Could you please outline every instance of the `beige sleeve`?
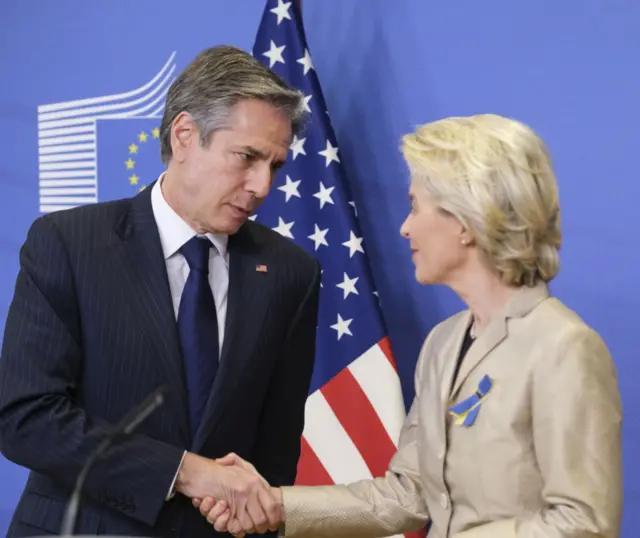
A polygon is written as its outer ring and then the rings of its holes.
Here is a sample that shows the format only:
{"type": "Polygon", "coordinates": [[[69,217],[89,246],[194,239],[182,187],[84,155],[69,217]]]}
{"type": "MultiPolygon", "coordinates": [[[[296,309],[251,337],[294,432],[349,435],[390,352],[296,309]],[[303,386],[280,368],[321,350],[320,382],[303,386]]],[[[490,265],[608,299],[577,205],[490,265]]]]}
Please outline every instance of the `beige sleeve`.
{"type": "Polygon", "coordinates": [[[419,469],[417,441],[420,376],[426,348],[426,341],[416,368],[416,395],[402,429],[397,450],[384,477],[359,481],[351,484],[328,486],[295,486],[282,488],[285,513],[284,536],[311,538],[315,537],[348,538],[389,536],[423,528],[428,520],[427,510],[423,495],[419,469]]]}
{"type": "Polygon", "coordinates": [[[453,538],[521,538],[539,536],[550,538],[619,538],[622,510],[621,403],[614,364],[608,350],[598,335],[590,329],[581,328],[565,335],[557,349],[557,353],[541,361],[533,382],[533,437],[536,454],[544,481],[543,495],[545,507],[536,513],[508,520],[494,522],[456,534],[453,538]]]}

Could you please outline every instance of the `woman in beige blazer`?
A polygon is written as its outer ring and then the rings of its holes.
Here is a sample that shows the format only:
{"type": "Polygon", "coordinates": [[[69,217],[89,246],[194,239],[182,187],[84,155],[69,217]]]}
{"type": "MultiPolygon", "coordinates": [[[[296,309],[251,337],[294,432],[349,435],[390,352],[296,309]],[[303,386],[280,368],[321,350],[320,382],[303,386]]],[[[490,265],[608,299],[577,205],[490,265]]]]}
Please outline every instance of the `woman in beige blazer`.
{"type": "MultiPolygon", "coordinates": [[[[411,210],[400,231],[410,244],[417,280],[424,284],[445,284],[454,290],[469,308],[437,325],[426,338],[415,370],[415,398],[405,423],[397,450],[384,477],[343,485],[272,489],[283,507],[284,533],[292,537],[370,537],[395,535],[422,528],[431,520],[430,538],[618,538],[622,501],[621,450],[621,406],[614,364],[600,336],[558,299],[550,296],[547,284],[558,273],[561,236],[557,187],[550,159],[543,142],[524,124],[491,114],[462,118],[447,118],[423,126],[403,138],[403,153],[411,171],[411,210]]],[[[224,505],[205,498],[199,508],[220,531],[248,532],[224,505]]],[[[252,468],[235,456],[226,461],[252,468]]]]}

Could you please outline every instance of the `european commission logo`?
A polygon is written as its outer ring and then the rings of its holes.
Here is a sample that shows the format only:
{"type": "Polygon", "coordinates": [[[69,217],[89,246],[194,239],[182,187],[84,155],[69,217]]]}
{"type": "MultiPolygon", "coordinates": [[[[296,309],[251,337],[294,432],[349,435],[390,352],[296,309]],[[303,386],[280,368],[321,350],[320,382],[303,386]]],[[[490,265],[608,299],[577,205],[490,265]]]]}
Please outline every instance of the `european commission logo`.
{"type": "Polygon", "coordinates": [[[174,51],[163,67],[149,82],[138,88],[124,93],[38,106],[39,203],[40,213],[46,213],[92,203],[126,197],[136,194],[157,178],[164,168],[160,159],[159,130],[167,91],[175,76],[176,64],[174,51]]]}

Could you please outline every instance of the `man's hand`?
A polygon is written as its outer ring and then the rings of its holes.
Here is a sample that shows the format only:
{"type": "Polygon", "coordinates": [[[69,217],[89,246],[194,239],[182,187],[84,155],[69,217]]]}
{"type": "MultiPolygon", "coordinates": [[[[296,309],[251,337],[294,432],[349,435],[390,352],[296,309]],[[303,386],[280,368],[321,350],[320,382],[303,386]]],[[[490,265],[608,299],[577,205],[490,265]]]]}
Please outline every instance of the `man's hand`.
{"type": "Polygon", "coordinates": [[[249,529],[253,532],[263,533],[277,528],[281,520],[280,507],[270,493],[268,484],[255,470],[251,465],[233,454],[215,461],[189,453],[185,457],[176,482],[176,490],[184,495],[196,500],[208,497],[221,501],[234,519],[233,528],[238,530],[249,529]],[[236,458],[241,461],[236,463],[236,458]]]}
{"type": "MultiPolygon", "coordinates": [[[[216,502],[212,497],[206,497],[201,501],[198,499],[194,499],[193,503],[195,507],[200,509],[201,514],[211,523],[218,532],[228,532],[232,534],[237,538],[242,538],[247,533],[262,533],[267,531],[259,528],[248,527],[244,527],[240,519],[231,516],[231,512],[224,501],[220,501],[216,502]]],[[[280,488],[271,488],[271,493],[273,500],[278,506],[282,507],[282,494],[280,488]]],[[[277,530],[277,526],[274,528],[269,528],[269,530],[277,530]]]]}
{"type": "MultiPolygon", "coordinates": [[[[247,518],[242,518],[240,514],[234,513],[224,500],[216,499],[212,496],[207,496],[203,498],[194,498],[193,503],[195,507],[200,509],[201,514],[211,523],[218,532],[229,532],[238,538],[242,537],[246,533],[263,533],[267,530],[276,530],[284,518],[284,511],[282,505],[282,497],[280,488],[270,488],[267,482],[263,479],[252,465],[233,453],[215,461],[222,465],[237,467],[259,478],[263,486],[269,489],[269,497],[266,501],[268,506],[262,505],[265,512],[269,511],[277,521],[270,520],[270,524],[265,528],[265,526],[247,525],[247,518]],[[275,511],[271,507],[275,506],[275,511]]],[[[265,499],[261,496],[260,500],[261,504],[265,499]]]]}

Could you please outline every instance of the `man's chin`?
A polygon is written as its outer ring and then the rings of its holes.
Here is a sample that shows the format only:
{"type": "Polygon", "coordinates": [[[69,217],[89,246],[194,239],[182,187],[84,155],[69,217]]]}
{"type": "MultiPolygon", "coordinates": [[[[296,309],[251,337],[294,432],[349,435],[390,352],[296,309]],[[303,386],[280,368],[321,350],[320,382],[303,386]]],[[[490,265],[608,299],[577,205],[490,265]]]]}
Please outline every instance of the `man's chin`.
{"type": "Polygon", "coordinates": [[[220,232],[228,235],[232,235],[238,232],[244,225],[248,219],[248,218],[241,219],[243,220],[236,219],[227,222],[220,228],[220,232]]]}

